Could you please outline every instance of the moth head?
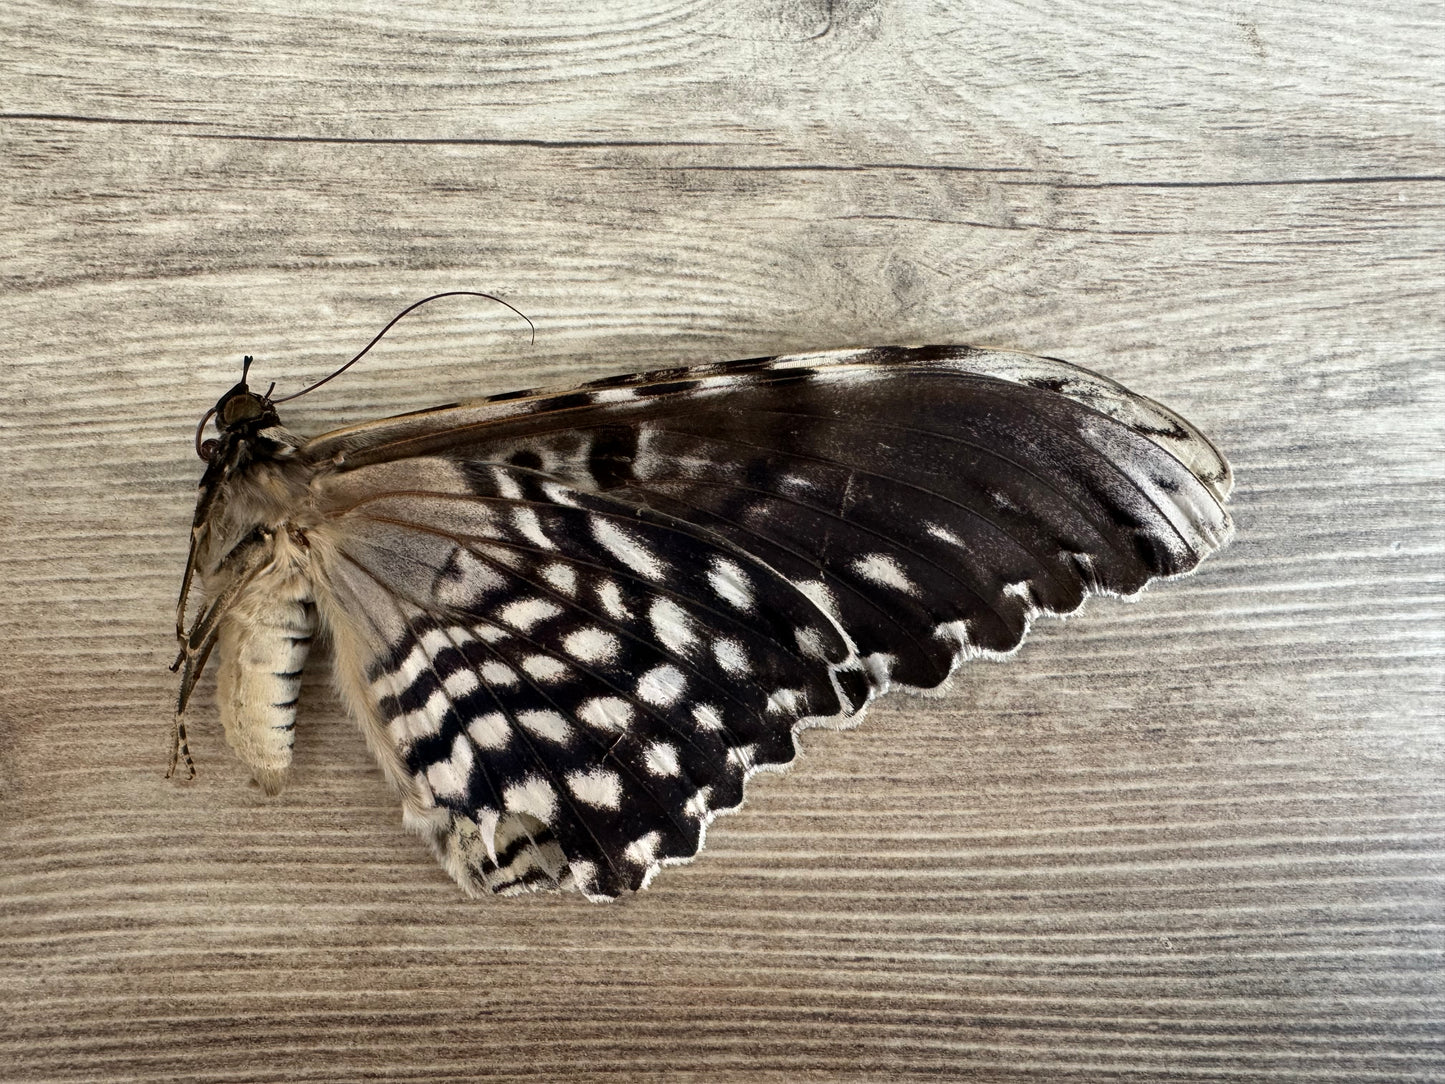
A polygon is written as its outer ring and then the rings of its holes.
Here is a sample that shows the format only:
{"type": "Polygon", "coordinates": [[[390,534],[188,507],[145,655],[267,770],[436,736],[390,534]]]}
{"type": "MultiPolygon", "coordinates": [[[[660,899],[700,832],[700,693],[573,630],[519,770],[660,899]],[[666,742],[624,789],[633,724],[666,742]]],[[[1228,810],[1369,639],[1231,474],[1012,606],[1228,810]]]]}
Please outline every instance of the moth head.
{"type": "Polygon", "coordinates": [[[270,396],[274,383],[264,396],[250,391],[246,378],[253,357],[247,355],[243,361],[242,379],[219,399],[216,405],[203,416],[197,428],[197,453],[202,460],[208,462],[214,458],[222,442],[214,438],[201,440],[201,436],[207,421],[214,417],[223,439],[228,436],[246,437],[253,436],[261,430],[281,424],[270,396]]]}

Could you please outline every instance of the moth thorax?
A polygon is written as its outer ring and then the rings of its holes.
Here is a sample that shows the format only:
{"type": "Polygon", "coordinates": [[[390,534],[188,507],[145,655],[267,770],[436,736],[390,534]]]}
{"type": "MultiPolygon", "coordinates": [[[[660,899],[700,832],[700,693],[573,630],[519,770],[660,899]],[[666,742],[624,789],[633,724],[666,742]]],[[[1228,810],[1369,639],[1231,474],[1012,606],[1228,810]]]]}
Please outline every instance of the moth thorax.
{"type": "Polygon", "coordinates": [[[268,796],[281,791],[292,757],[296,711],[302,672],[317,621],[310,580],[296,568],[272,568],[249,585],[243,597],[222,622],[218,643],[220,663],[217,681],[219,712],[228,742],[268,796]]]}

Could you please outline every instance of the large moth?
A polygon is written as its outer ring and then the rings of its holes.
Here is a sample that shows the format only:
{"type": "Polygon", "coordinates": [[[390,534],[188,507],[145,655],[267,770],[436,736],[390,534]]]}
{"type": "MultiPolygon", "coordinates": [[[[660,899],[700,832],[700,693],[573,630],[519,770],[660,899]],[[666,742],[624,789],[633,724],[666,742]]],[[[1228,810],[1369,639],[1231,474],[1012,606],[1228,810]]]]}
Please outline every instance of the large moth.
{"type": "Polygon", "coordinates": [[[576,387],[505,394],[302,437],[283,427],[274,400],[240,380],[214,407],[217,437],[197,446],[206,461],[177,618],[181,668],[176,750],[189,768],[183,714],[208,655],[218,652],[218,709],[227,739],[267,794],[281,790],[291,761],[299,678],[313,637],[326,635],[340,692],[401,801],[405,822],[429,841],[447,871],[470,893],[568,888],[601,900],[644,887],[662,865],[694,857],[713,816],[739,806],[750,773],[791,762],[800,728],[848,725],[889,689],[937,689],[968,657],[1014,650],[1035,615],[1071,613],[1089,593],[1136,594],[1150,579],[1183,575],[1230,537],[1228,463],[1181,416],[1103,377],[1055,359],[963,346],[839,350],[610,377],[576,387]],[[205,600],[187,629],[187,597],[197,581],[205,600]]]}

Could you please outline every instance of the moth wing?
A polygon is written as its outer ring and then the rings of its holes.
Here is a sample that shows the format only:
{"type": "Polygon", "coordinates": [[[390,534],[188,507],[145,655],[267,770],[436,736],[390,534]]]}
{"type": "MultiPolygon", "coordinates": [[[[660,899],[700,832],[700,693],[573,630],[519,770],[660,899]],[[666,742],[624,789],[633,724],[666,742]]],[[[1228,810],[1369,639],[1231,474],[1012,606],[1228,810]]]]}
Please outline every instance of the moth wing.
{"type": "Polygon", "coordinates": [[[605,380],[566,391],[527,393],[372,424],[319,437],[303,450],[319,466],[315,492],[326,522],[311,535],[319,605],[336,642],[342,685],[404,801],[409,821],[429,836],[450,873],[473,891],[570,886],[601,899],[644,886],[661,864],[694,856],[712,815],[739,805],[750,772],[791,762],[800,726],[845,723],[889,687],[937,688],[968,655],[1015,649],[1035,614],[1072,612],[1089,592],[1135,593],[1152,578],[1182,574],[1229,538],[1227,463],[1180,417],[1104,378],[1053,360],[964,348],[889,348],[742,362],[605,380]]]}

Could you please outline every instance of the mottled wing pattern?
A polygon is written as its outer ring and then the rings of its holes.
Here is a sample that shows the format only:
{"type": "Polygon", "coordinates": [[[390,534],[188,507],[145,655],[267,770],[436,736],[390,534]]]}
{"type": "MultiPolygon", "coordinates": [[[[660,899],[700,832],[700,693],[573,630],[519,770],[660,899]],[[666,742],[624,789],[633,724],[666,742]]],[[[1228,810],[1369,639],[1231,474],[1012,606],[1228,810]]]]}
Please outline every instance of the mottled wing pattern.
{"type": "Polygon", "coordinates": [[[1153,577],[1183,574],[1228,538],[1228,465],[1177,415],[1096,375],[1050,359],[963,348],[893,348],[751,361],[604,380],[564,392],[523,393],[335,432],[309,444],[325,526],[311,534],[319,604],[336,641],[342,681],[418,827],[459,882],[475,891],[570,886],[599,899],[642,887],[662,864],[694,856],[712,815],[738,806],[750,771],[791,762],[801,725],[846,723],[889,687],[937,688],[967,656],[1015,649],[1035,614],[1072,612],[1088,592],[1134,593],[1153,577]]]}

